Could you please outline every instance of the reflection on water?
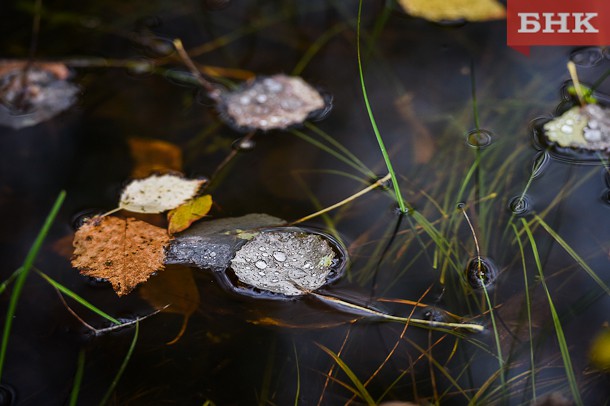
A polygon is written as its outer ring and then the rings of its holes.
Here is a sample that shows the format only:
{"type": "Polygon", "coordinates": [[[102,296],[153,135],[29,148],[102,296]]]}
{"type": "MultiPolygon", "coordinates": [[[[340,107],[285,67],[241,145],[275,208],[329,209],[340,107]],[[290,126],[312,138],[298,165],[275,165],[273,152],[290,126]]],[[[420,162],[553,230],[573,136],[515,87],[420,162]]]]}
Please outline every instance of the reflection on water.
{"type": "MultiPolygon", "coordinates": [[[[344,277],[326,290],[376,308],[380,298],[390,314],[432,320],[462,320],[486,325],[486,333],[463,335],[359,318],[307,297],[287,301],[259,300],[226,291],[210,271],[193,270],[201,301],[180,341],[167,347],[184,321],[180,315],[162,313],[141,322],[139,340],[110,403],[116,404],[278,404],[346,404],[355,396],[347,387],[357,387],[320,345],[338,355],[376,400],[407,400],[445,404],[492,403],[527,404],[533,397],[555,392],[572,397],[544,287],[535,262],[537,257],[563,329],[577,385],[586,404],[599,404],[609,399],[607,376],[590,369],[587,357],[590,341],[608,319],[608,256],[610,230],[604,222],[608,213],[608,173],[599,156],[588,165],[560,158],[548,145],[532,144],[530,120],[555,113],[567,75],[565,64],[570,58],[578,65],[582,83],[594,83],[610,66],[606,52],[594,49],[538,48],[529,59],[505,47],[505,24],[500,22],[444,26],[409,17],[393,5],[366,2],[362,24],[365,77],[371,105],[399,177],[404,196],[414,210],[398,224],[392,190],[377,189],[343,207],[310,221],[345,244],[351,261],[344,277]],[[498,273],[492,289],[473,289],[464,271],[471,257],[493,258],[498,273]],[[463,202],[480,245],[478,254],[458,202],[463,202]],[[476,70],[477,120],[471,102],[472,66],[476,70]],[[536,241],[536,252],[525,230],[526,224],[536,241]]],[[[290,221],[316,211],[367,187],[375,174],[385,175],[385,168],[363,104],[355,53],[356,2],[213,2],[190,3],[108,2],[90,6],[68,1],[60,8],[45,4],[37,53],[40,58],[73,60],[74,80],[82,90],[77,106],[45,123],[19,131],[3,128],[0,137],[0,206],[5,214],[0,231],[3,280],[20,265],[58,190],[67,188],[68,200],[36,266],[115,317],[131,319],[154,311],[137,293],[118,300],[107,284],[90,284],[51,246],[70,233],[72,215],[93,208],[111,209],[132,169],[128,138],[143,137],[171,142],[181,148],[187,177],[211,176],[235,145],[240,152],[218,173],[208,191],[215,196],[214,218],[264,212],[290,221]],[[334,109],[325,119],[295,131],[271,131],[234,144],[242,135],[221,123],[212,106],[203,104],[194,79],[174,73],[187,70],[161,46],[180,37],[191,57],[212,77],[230,88],[251,76],[291,72],[334,95],[334,109]],[[135,61],[156,63],[154,71],[138,76],[135,61]]],[[[112,382],[134,336],[131,328],[93,337],[67,310],[51,287],[35,274],[30,275],[14,321],[2,383],[14,389],[18,404],[64,404],[69,396],[80,350],[86,355],[80,403],[96,405],[112,382]]],[[[12,35],[0,39],[7,58],[28,55],[30,16],[24,3],[1,18],[12,35]]],[[[69,299],[66,303],[92,326],[105,327],[103,320],[69,299]]],[[[597,86],[601,99],[610,92],[610,81],[597,86]]]]}

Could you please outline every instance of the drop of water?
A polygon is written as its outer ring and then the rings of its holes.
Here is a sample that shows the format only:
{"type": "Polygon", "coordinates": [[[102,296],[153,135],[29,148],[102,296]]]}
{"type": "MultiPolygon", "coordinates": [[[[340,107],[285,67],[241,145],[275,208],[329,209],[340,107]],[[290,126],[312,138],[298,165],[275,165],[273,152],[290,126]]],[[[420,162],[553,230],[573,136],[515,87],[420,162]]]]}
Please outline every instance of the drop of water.
{"type": "Polygon", "coordinates": [[[573,133],[573,127],[567,124],[566,124],[561,127],[561,131],[564,133],[569,134],[573,133]]]}
{"type": "Polygon", "coordinates": [[[232,148],[238,151],[243,151],[241,152],[249,151],[254,149],[256,145],[256,143],[254,140],[250,139],[238,138],[240,139],[235,140],[232,145],[232,148]]]}
{"type": "Polygon", "coordinates": [[[210,252],[210,257],[215,257],[217,255],[216,252],[210,252]]]}
{"type": "Polygon", "coordinates": [[[468,145],[475,148],[484,148],[488,146],[492,143],[492,134],[490,131],[483,129],[475,129],[468,132],[466,136],[466,140],[468,145]]]}
{"type": "Polygon", "coordinates": [[[277,261],[284,262],[286,259],[286,255],[284,252],[278,251],[274,253],[273,256],[277,261]]]}
{"type": "Polygon", "coordinates": [[[263,260],[260,260],[255,263],[255,266],[260,269],[265,269],[267,267],[267,263],[263,260]]]}
{"type": "Polygon", "coordinates": [[[261,271],[257,273],[259,274],[257,275],[264,276],[265,276],[265,272],[261,271]]]}

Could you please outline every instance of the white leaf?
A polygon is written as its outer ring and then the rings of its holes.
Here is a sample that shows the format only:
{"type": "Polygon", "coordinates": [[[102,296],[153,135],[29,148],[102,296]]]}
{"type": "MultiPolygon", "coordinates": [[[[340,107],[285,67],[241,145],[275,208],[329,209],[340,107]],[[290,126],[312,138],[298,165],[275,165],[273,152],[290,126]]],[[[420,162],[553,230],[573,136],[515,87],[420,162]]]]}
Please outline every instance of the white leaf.
{"type": "Polygon", "coordinates": [[[147,213],[159,213],[176,208],[195,196],[204,182],[204,180],[191,180],[182,178],[174,175],[167,174],[160,176],[152,176],[144,179],[132,181],[122,192],[119,207],[132,212],[147,213]]]}

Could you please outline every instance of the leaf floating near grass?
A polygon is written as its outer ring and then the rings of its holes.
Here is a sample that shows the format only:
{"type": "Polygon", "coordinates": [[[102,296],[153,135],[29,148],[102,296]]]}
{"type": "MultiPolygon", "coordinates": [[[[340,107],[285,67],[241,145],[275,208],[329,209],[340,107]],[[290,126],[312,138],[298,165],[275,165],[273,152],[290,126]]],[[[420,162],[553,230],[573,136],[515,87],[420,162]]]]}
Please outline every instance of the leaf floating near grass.
{"type": "Polygon", "coordinates": [[[85,224],[76,232],[74,242],[75,250],[72,265],[77,268],[85,275],[109,280],[117,294],[121,296],[129,293],[136,285],[147,280],[152,273],[163,269],[164,249],[170,242],[166,230],[132,218],[124,219],[113,217],[95,217],[85,224]]]}
{"type": "Polygon", "coordinates": [[[206,180],[194,180],[186,179],[173,175],[167,174],[160,176],[151,176],[145,179],[132,181],[124,190],[121,195],[119,207],[124,210],[141,213],[159,213],[176,208],[194,197],[206,180]]]}
{"type": "Polygon", "coordinates": [[[278,74],[273,76],[259,77],[246,82],[234,91],[230,92],[221,92],[218,98],[218,109],[227,123],[241,131],[248,132],[256,130],[264,130],[284,129],[301,123],[310,118],[320,118],[328,111],[330,103],[313,87],[299,77],[278,74]]]}
{"type": "Polygon", "coordinates": [[[573,107],[559,116],[543,125],[545,135],[549,141],[557,143],[560,147],[580,148],[592,151],[610,151],[610,114],[608,110],[596,104],[588,104],[583,107],[577,106],[573,107]]]}
{"type": "Polygon", "coordinates": [[[212,199],[211,195],[204,195],[189,201],[178,207],[172,210],[168,214],[168,219],[169,223],[168,228],[169,235],[183,231],[190,227],[192,223],[204,217],[210,210],[212,206],[212,199]]]}
{"type": "Polygon", "coordinates": [[[76,96],[79,91],[79,87],[68,81],[70,73],[65,65],[57,63],[34,64],[30,65],[25,60],[0,64],[0,124],[17,129],[32,126],[50,119],[72,106],[76,100],[76,96]]]}
{"type": "Polygon", "coordinates": [[[239,250],[231,262],[232,268],[240,281],[250,286],[266,291],[291,296],[303,295],[322,286],[326,283],[331,270],[335,253],[327,241],[318,235],[299,232],[261,232],[239,250]]]}
{"type": "Polygon", "coordinates": [[[399,3],[407,13],[415,17],[423,18],[430,21],[437,22],[454,21],[465,20],[474,22],[504,19],[506,15],[506,11],[503,5],[495,0],[399,0],[399,3]]]}

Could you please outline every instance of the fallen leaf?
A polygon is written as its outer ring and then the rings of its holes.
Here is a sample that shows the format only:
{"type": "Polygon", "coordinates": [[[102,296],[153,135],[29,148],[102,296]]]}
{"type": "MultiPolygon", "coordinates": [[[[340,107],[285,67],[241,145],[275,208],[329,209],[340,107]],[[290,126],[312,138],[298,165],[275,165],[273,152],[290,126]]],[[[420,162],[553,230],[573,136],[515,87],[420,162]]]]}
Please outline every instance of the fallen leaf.
{"type": "Polygon", "coordinates": [[[130,138],[128,141],[130,149],[131,155],[134,161],[134,165],[131,176],[136,179],[142,179],[154,174],[160,174],[169,173],[182,170],[182,152],[176,145],[163,141],[159,140],[139,138],[130,138]]]}
{"type": "Polygon", "coordinates": [[[167,313],[179,314],[183,316],[183,323],[181,328],[176,337],[166,344],[170,345],[176,343],[182,336],[186,330],[189,318],[198,308],[200,300],[199,292],[197,288],[193,277],[191,268],[184,266],[170,266],[163,272],[151,278],[139,291],[140,296],[152,306],[161,311],[167,313]]]}
{"type": "Polygon", "coordinates": [[[505,18],[506,14],[505,8],[502,4],[495,0],[399,0],[400,4],[407,13],[413,16],[436,22],[461,20],[474,21],[485,21],[505,18]]]}
{"type": "Polygon", "coordinates": [[[132,181],[124,190],[121,195],[119,207],[125,210],[142,213],[159,213],[176,208],[194,197],[206,180],[195,180],[186,179],[173,175],[168,174],[159,176],[151,176],[144,179],[132,181]]]}
{"type": "Polygon", "coordinates": [[[75,235],[73,244],[75,249],[71,264],[77,268],[85,275],[109,280],[118,295],[122,296],[130,292],[138,284],[145,281],[155,272],[163,269],[164,249],[169,243],[169,237],[164,229],[132,218],[124,219],[116,217],[95,217],[78,229],[75,235]]]}
{"type": "Polygon", "coordinates": [[[205,195],[191,200],[172,210],[168,214],[168,219],[169,223],[168,228],[169,235],[186,230],[194,222],[204,217],[210,210],[212,206],[212,199],[211,195],[205,195]]]}

